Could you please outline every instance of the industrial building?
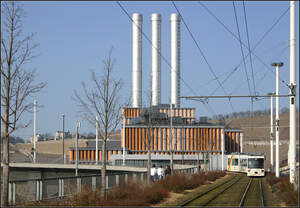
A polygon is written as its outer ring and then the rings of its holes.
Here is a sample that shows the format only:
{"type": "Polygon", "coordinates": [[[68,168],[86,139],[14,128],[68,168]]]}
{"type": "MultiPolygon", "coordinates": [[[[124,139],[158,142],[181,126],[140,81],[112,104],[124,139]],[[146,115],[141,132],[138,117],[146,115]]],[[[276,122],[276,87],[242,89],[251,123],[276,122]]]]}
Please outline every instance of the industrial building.
{"type": "MultiPolygon", "coordinates": [[[[224,169],[224,154],[234,152],[243,152],[243,130],[226,129],[224,125],[217,125],[208,123],[206,119],[195,119],[195,109],[181,107],[180,100],[180,33],[180,16],[177,14],[170,14],[171,43],[170,60],[170,104],[161,104],[161,23],[162,19],[160,14],[152,14],[151,20],[152,30],[151,101],[151,107],[142,107],[142,26],[143,18],[141,14],[134,13],[132,16],[132,106],[127,108],[122,108],[122,115],[121,140],[119,144],[107,145],[107,161],[113,164],[135,164],[145,165],[148,158],[146,153],[150,147],[151,153],[151,158],[153,162],[167,163],[170,161],[170,154],[174,154],[174,163],[188,162],[193,163],[199,158],[203,164],[206,156],[212,169],[224,169]]],[[[95,161],[95,143],[83,148],[79,148],[79,161],[95,161]]],[[[70,161],[74,161],[75,155],[75,149],[71,148],[69,153],[70,161]]],[[[101,154],[101,144],[99,144],[99,157],[101,154]]]]}

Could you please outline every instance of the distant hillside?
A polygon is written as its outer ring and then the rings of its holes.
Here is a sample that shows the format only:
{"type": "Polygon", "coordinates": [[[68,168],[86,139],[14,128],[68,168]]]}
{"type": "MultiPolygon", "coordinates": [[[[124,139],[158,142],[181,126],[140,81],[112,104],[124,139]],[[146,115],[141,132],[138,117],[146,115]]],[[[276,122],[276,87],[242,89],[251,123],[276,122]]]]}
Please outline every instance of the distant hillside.
{"type": "MultiPolygon", "coordinates": [[[[229,118],[225,119],[225,123],[231,127],[229,128],[236,128],[244,130],[244,152],[255,153],[264,153],[266,156],[266,167],[268,170],[270,163],[270,115],[259,115],[254,117],[233,118],[229,118]]],[[[288,156],[289,142],[289,114],[290,113],[286,112],[280,115],[280,141],[286,142],[284,144],[280,145],[279,150],[279,157],[280,163],[287,160],[288,156]]],[[[296,137],[297,148],[298,153],[299,151],[299,116],[297,112],[296,121],[296,131],[297,139],[296,137]]],[[[274,164],[275,162],[275,128],[273,129],[274,135],[274,164]]],[[[273,123],[275,126],[275,116],[274,114],[273,123]]]]}
{"type": "MultiPolygon", "coordinates": [[[[261,116],[250,117],[240,118],[233,118],[225,119],[226,124],[228,125],[232,128],[237,128],[241,129],[245,131],[244,138],[245,141],[269,141],[270,137],[270,116],[268,115],[263,115],[261,116]]],[[[280,115],[280,140],[289,140],[289,113],[285,113],[280,115]]],[[[299,117],[297,113],[296,120],[296,124],[298,128],[297,129],[299,128],[299,117]]],[[[274,114],[273,123],[275,126],[275,116],[274,114]]],[[[297,131],[297,138],[299,138],[299,131],[297,131]]],[[[273,128],[274,136],[275,134],[275,128],[273,128]]]]}

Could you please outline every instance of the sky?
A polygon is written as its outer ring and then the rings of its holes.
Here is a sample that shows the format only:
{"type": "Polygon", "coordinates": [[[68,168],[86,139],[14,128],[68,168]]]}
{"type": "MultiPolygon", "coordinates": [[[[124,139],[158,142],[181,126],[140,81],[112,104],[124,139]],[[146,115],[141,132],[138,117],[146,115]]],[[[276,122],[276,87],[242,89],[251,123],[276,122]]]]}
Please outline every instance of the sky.
{"type": "MultiPolygon", "coordinates": [[[[38,108],[37,119],[37,133],[50,133],[54,135],[56,130],[62,130],[62,120],[61,113],[65,114],[65,130],[74,131],[77,120],[81,122],[80,133],[95,132],[95,128],[81,118],[78,107],[72,98],[75,90],[82,94],[81,84],[84,80],[92,88],[90,71],[94,70],[101,75],[103,68],[103,61],[107,58],[109,50],[113,47],[112,57],[116,59],[116,63],[113,76],[122,79],[124,84],[121,90],[120,95],[123,102],[131,96],[132,56],[132,22],[115,1],[70,1],[62,2],[42,1],[22,2],[26,15],[23,21],[23,36],[35,32],[35,42],[40,43],[36,52],[40,55],[24,67],[37,70],[37,81],[48,82],[43,91],[29,98],[38,102],[43,107],[38,108]]],[[[242,1],[235,2],[236,12],[239,28],[236,24],[234,9],[232,1],[192,2],[175,1],[175,3],[186,25],[181,21],[181,96],[198,95],[246,95],[253,94],[254,88],[257,94],[264,95],[270,92],[275,92],[275,71],[270,63],[282,61],[284,65],[280,70],[280,79],[289,84],[289,25],[290,15],[288,10],[290,5],[288,1],[245,1],[249,42],[251,49],[258,43],[253,51],[252,62],[246,57],[244,66],[240,43],[232,34],[238,36],[238,28],[240,32],[241,41],[247,45],[248,41],[242,1]],[[217,21],[203,6],[204,4],[221,22],[217,21]],[[197,47],[188,30],[189,29],[199,47],[197,47]],[[269,28],[282,16],[276,25],[271,29],[269,28]],[[226,25],[230,32],[225,29],[222,24],[226,25]],[[248,76],[250,92],[248,86],[246,71],[248,76]],[[267,35],[261,40],[268,30],[267,35]],[[218,83],[223,83],[221,88],[218,83]]],[[[171,1],[121,1],[120,3],[129,14],[138,13],[143,14],[143,31],[151,40],[151,13],[160,13],[162,17],[162,55],[170,63],[170,13],[178,13],[171,1]]],[[[205,116],[211,117],[217,114],[228,114],[233,112],[266,109],[270,107],[270,99],[261,99],[251,103],[251,99],[231,99],[231,106],[228,99],[209,99],[207,105],[197,101],[181,99],[181,107],[196,107],[196,117],[205,116]]],[[[151,44],[143,36],[142,57],[142,70],[143,104],[146,105],[150,90],[151,70],[151,44]]],[[[162,60],[162,84],[162,103],[169,103],[170,89],[170,68],[167,62],[162,60]]],[[[299,2],[296,2],[296,57],[299,57],[299,21],[299,2]]],[[[13,134],[28,139],[33,133],[33,123],[26,128],[17,131],[13,134]]],[[[21,122],[33,120],[33,113],[24,113],[21,122]]],[[[280,88],[280,94],[289,94],[289,89],[281,81],[280,88]]],[[[289,107],[289,98],[280,98],[280,107],[289,107]]],[[[296,77],[299,84],[299,59],[296,58],[296,77]]],[[[249,52],[248,48],[243,46],[245,57],[249,52]]]]}

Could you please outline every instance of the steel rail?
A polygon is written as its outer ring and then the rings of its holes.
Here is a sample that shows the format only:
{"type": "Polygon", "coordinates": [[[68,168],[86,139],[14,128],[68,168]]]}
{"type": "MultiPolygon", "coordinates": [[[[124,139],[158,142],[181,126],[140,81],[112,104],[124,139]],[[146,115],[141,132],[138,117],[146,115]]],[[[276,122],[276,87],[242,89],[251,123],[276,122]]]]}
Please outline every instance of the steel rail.
{"type": "Polygon", "coordinates": [[[263,190],[261,182],[261,178],[259,181],[260,191],[260,197],[261,207],[264,207],[264,203],[263,190]]]}
{"type": "Polygon", "coordinates": [[[217,185],[206,191],[201,193],[198,195],[194,197],[179,205],[179,207],[181,207],[185,206],[191,202],[201,197],[214,190],[231,181],[237,177],[238,176],[235,176],[231,178],[232,179],[227,180],[224,182],[218,185],[217,185]]]}
{"type": "Polygon", "coordinates": [[[226,187],[220,192],[219,192],[209,200],[205,203],[202,205],[200,206],[206,206],[215,199],[219,196],[224,192],[237,183],[242,177],[239,178],[233,183],[226,187]]]}
{"type": "Polygon", "coordinates": [[[242,207],[244,203],[248,192],[253,180],[253,179],[252,177],[248,184],[245,190],[239,205],[239,207],[242,207]]]}

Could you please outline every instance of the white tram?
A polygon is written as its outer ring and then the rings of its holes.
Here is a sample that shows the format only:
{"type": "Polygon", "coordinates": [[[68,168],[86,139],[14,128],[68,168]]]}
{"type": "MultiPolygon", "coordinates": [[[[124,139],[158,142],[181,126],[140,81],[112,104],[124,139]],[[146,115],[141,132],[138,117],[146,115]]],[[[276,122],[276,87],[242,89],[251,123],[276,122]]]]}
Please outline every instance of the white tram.
{"type": "Polygon", "coordinates": [[[248,155],[248,163],[247,176],[265,176],[265,170],[264,166],[265,162],[265,156],[263,154],[259,155],[254,155],[250,154],[252,155],[248,155]]]}
{"type": "Polygon", "coordinates": [[[265,156],[262,154],[242,153],[234,153],[227,155],[228,163],[227,167],[227,171],[234,172],[238,172],[247,173],[247,176],[265,176],[265,170],[264,166],[265,160],[265,156]]]}

